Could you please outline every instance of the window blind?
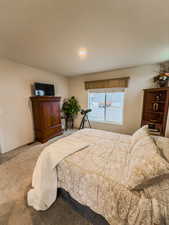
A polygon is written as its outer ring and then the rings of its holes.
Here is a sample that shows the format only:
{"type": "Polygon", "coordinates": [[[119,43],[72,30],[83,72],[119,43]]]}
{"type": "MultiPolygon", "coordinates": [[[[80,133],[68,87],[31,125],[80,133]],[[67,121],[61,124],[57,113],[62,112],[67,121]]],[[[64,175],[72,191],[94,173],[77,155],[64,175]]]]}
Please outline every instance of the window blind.
{"type": "Polygon", "coordinates": [[[106,93],[121,92],[125,92],[125,88],[107,88],[103,89],[90,89],[89,88],[88,93],[106,93]]]}
{"type": "Polygon", "coordinates": [[[128,86],[129,77],[124,77],[122,78],[108,79],[104,80],[88,81],[85,82],[85,88],[86,90],[93,89],[97,89],[114,88],[127,88],[128,86]]]}

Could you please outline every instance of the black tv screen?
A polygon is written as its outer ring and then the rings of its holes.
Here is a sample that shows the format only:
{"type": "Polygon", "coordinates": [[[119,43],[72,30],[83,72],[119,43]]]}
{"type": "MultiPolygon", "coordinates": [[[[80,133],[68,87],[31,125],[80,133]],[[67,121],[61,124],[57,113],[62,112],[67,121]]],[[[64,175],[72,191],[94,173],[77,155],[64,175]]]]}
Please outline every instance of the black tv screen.
{"type": "Polygon", "coordinates": [[[55,94],[55,92],[54,85],[50,84],[42,83],[35,83],[35,95],[38,96],[54,96],[55,94]]]}

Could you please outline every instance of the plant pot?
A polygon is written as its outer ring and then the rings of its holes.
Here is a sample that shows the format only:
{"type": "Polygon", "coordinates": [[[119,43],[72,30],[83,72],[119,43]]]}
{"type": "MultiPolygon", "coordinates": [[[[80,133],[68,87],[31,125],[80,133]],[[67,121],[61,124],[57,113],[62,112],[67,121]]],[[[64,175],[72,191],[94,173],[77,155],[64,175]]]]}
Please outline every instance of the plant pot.
{"type": "Polygon", "coordinates": [[[65,126],[66,130],[69,129],[73,129],[74,127],[74,118],[72,117],[66,117],[66,128],[65,126]]]}
{"type": "Polygon", "coordinates": [[[168,80],[159,80],[158,83],[159,87],[168,87],[168,80]]]}

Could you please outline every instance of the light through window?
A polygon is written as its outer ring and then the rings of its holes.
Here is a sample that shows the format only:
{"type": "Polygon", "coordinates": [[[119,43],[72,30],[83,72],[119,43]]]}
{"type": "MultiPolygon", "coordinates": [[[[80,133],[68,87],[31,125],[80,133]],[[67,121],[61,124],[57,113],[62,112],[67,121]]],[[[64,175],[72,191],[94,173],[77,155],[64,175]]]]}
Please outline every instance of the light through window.
{"type": "Polygon", "coordinates": [[[101,91],[96,90],[96,91],[93,90],[88,93],[88,107],[93,110],[89,113],[89,118],[91,121],[106,122],[111,122],[117,124],[122,124],[123,122],[123,115],[124,95],[124,91],[114,91],[116,90],[108,91],[104,90],[104,91],[99,90],[101,91]]]}

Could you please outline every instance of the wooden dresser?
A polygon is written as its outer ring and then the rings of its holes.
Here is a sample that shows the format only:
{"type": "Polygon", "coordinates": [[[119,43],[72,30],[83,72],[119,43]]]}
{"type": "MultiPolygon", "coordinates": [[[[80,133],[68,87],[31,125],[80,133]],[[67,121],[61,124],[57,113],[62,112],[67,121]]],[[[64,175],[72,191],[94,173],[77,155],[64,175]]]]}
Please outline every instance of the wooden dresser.
{"type": "Polygon", "coordinates": [[[49,140],[49,139],[62,134],[61,118],[60,113],[60,97],[36,96],[32,97],[31,96],[33,115],[34,123],[35,137],[36,141],[43,143],[49,140]]]}
{"type": "Polygon", "coordinates": [[[142,119],[141,126],[149,124],[150,132],[154,135],[166,136],[165,135],[166,126],[168,113],[169,101],[169,87],[165,88],[159,88],[145,89],[144,92],[144,97],[143,108],[142,119]]]}

